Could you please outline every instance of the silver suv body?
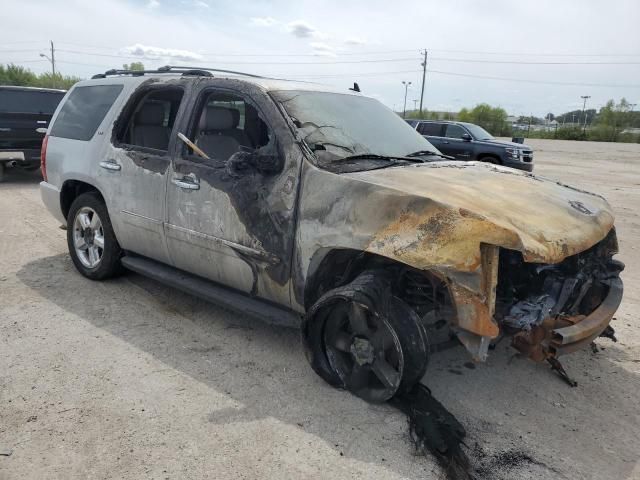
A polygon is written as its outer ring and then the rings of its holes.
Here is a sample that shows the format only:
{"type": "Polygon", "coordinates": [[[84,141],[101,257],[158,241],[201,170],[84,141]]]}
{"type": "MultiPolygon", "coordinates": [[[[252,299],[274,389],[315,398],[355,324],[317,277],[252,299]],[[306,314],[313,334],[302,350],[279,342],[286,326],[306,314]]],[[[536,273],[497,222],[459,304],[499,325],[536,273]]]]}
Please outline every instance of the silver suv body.
{"type": "Polygon", "coordinates": [[[334,90],[313,84],[175,68],[152,72],[108,72],[73,86],[57,109],[45,141],[41,195],[50,212],[66,226],[70,253],[78,270],[92,280],[114,276],[124,266],[190,292],[282,324],[302,325],[307,355],[316,372],[332,384],[347,388],[370,401],[384,401],[423,376],[432,346],[456,337],[478,361],[486,358],[491,340],[501,333],[513,334],[514,346],[536,360],[548,360],[585,345],[605,331],[622,295],[621,263],[611,259],[617,250],[612,210],[602,197],[508,168],[483,163],[446,161],[428,141],[382,104],[353,90],[334,90]]]}

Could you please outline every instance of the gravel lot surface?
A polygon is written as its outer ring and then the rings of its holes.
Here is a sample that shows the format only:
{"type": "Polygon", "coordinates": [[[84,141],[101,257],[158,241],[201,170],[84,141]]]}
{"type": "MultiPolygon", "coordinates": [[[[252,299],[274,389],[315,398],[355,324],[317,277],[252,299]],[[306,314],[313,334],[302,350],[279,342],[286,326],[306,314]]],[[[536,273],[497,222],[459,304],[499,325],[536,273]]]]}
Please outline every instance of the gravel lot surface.
{"type": "MultiPolygon", "coordinates": [[[[407,436],[406,417],[387,405],[373,406],[326,385],[307,365],[296,331],[271,327],[211,305],[134,274],[103,283],[87,281],[75,271],[66,250],[65,234],[40,203],[37,174],[11,173],[0,187],[0,479],[88,478],[153,479],[244,478],[248,479],[317,478],[441,478],[441,471],[431,459],[415,455],[407,436]]],[[[614,321],[619,343],[599,338],[600,352],[582,351],[566,358],[564,365],[580,385],[571,389],[545,366],[515,357],[506,343],[500,344],[487,363],[468,369],[466,352],[459,348],[434,356],[424,381],[468,429],[468,442],[487,479],[627,479],[640,477],[640,145],[533,140],[539,174],[605,195],[616,210],[626,292],[614,321]]]]}

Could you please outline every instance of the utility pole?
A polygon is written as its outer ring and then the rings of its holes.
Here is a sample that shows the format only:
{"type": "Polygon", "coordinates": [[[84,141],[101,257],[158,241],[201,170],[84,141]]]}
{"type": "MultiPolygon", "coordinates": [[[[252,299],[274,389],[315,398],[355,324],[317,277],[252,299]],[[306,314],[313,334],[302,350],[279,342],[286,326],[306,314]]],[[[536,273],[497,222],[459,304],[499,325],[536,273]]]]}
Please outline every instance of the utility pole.
{"type": "Polygon", "coordinates": [[[406,108],[407,92],[409,87],[412,83],[411,81],[407,82],[406,81],[402,81],[402,85],[403,84],[405,89],[404,98],[403,114],[403,118],[407,117],[406,116],[406,108]]]}
{"type": "Polygon", "coordinates": [[[583,134],[586,134],[586,116],[585,118],[586,100],[590,98],[592,98],[591,97],[587,95],[584,95],[580,97],[583,99],[583,108],[582,112],[583,118],[583,134]]]}
{"type": "Polygon", "coordinates": [[[414,105],[414,110],[417,110],[417,104],[418,100],[417,99],[413,99],[414,105]]]}
{"type": "Polygon", "coordinates": [[[423,63],[422,61],[421,65],[423,68],[422,84],[421,88],[420,105],[420,117],[422,118],[424,92],[425,82],[427,63],[427,59],[428,53],[426,49],[422,52],[424,56],[423,63]]]}
{"type": "Polygon", "coordinates": [[[50,56],[48,56],[42,53],[40,53],[40,57],[46,58],[46,59],[50,61],[52,69],[52,86],[55,86],[55,79],[56,75],[55,64],[55,50],[54,46],[53,41],[50,41],[50,56]]]}
{"type": "Polygon", "coordinates": [[[530,115],[529,120],[528,128],[527,133],[527,137],[531,136],[530,135],[531,126],[532,122],[532,115],[530,115]]]}

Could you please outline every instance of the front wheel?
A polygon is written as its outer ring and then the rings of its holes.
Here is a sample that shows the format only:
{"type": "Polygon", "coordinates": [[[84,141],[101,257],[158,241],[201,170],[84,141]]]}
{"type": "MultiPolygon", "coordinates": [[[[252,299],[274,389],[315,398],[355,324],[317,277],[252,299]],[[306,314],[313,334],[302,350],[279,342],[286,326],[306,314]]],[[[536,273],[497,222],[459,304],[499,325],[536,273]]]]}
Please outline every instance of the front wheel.
{"type": "Polygon", "coordinates": [[[391,294],[388,282],[380,272],[369,271],[363,273],[348,285],[331,290],[322,296],[312,307],[307,314],[303,328],[303,338],[308,358],[315,371],[330,384],[350,391],[364,400],[374,403],[386,402],[397,393],[409,390],[425,373],[429,356],[427,336],[419,318],[407,304],[391,294]]]}
{"type": "Polygon", "coordinates": [[[1,183],[4,179],[5,171],[6,167],[4,162],[0,162],[0,181],[1,183]]]}
{"type": "Polygon", "coordinates": [[[120,273],[122,269],[120,261],[122,251],[116,239],[106,207],[101,198],[95,193],[83,193],[75,199],[70,208],[67,219],[67,236],[68,248],[73,262],[78,271],[87,278],[94,280],[102,280],[115,276],[120,273]]]}

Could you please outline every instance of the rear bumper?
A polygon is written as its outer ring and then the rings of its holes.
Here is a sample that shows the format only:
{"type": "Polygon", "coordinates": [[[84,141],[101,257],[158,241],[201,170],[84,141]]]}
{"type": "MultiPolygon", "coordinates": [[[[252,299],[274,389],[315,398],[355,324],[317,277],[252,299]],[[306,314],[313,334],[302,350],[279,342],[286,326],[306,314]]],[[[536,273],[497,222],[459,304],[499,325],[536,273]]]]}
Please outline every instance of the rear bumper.
{"type": "Polygon", "coordinates": [[[13,149],[9,150],[0,150],[0,162],[10,161],[12,162],[16,162],[16,166],[24,167],[26,168],[38,166],[40,163],[40,149],[34,149],[16,150],[13,149]]]}
{"type": "Polygon", "coordinates": [[[60,201],[60,191],[53,185],[43,181],[40,184],[40,191],[42,200],[48,211],[62,224],[66,224],[66,220],[62,212],[60,201]]]}
{"type": "Polygon", "coordinates": [[[598,308],[589,315],[573,325],[562,328],[553,329],[551,333],[551,338],[548,349],[550,354],[557,357],[561,355],[570,353],[583,348],[587,346],[605,330],[621,302],[623,294],[623,282],[618,276],[610,280],[610,286],[608,294],[598,308]]]}

